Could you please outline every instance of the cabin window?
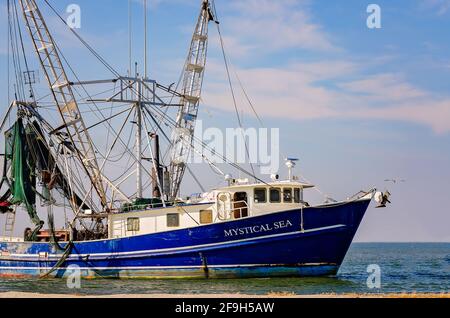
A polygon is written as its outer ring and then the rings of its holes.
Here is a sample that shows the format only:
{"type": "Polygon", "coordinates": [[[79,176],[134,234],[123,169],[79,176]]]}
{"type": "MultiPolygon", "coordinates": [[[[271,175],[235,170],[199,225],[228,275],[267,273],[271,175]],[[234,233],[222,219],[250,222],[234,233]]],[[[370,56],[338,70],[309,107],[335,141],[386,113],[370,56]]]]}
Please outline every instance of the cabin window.
{"type": "Polygon", "coordinates": [[[274,188],[270,189],[270,202],[273,203],[280,203],[281,201],[281,192],[279,188],[274,188]]]}
{"type": "Polygon", "coordinates": [[[266,203],[267,201],[267,192],[265,188],[258,188],[254,190],[254,202],[257,203],[266,203]]]}
{"type": "Polygon", "coordinates": [[[303,198],[302,197],[301,189],[297,188],[295,189],[294,190],[294,201],[295,203],[299,203],[301,202],[303,198]]]}
{"type": "Polygon", "coordinates": [[[177,213],[173,213],[171,214],[167,214],[167,227],[179,227],[180,224],[179,219],[179,214],[177,213]]]}
{"type": "Polygon", "coordinates": [[[234,194],[233,199],[233,214],[235,219],[243,218],[248,216],[248,201],[247,192],[238,192],[234,194]]]}
{"type": "Polygon", "coordinates": [[[138,218],[128,218],[127,221],[127,231],[133,232],[137,232],[140,231],[140,219],[138,218]]]}
{"type": "Polygon", "coordinates": [[[292,188],[284,188],[283,191],[283,202],[288,203],[292,203],[292,188]]]}
{"type": "Polygon", "coordinates": [[[200,223],[203,224],[211,224],[213,221],[213,214],[212,210],[201,210],[200,213],[200,223]]]}

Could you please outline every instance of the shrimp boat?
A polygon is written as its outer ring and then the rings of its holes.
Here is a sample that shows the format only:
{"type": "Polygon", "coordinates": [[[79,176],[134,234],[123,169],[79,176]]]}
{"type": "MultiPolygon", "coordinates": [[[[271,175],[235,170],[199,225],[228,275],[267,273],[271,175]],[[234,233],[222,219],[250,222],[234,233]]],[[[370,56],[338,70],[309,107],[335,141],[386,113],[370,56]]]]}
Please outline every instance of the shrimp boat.
{"type": "MultiPolygon", "coordinates": [[[[225,165],[249,178],[235,179],[228,174],[221,176],[222,185],[195,196],[182,197],[181,189],[193,189],[198,179],[189,166],[189,157],[205,144],[197,140],[194,133],[198,117],[208,48],[208,26],[213,23],[219,28],[213,1],[203,0],[188,54],[178,85],[164,85],[138,72],[138,66],[123,77],[73,29],[67,28],[113,76],[108,79],[81,81],[53,37],[45,20],[42,7],[46,4],[57,14],[47,1],[25,0],[10,0],[8,4],[9,34],[15,74],[15,93],[0,127],[4,136],[3,173],[1,184],[0,211],[4,219],[4,232],[0,240],[0,277],[66,277],[77,271],[83,278],[232,278],[336,275],[367,209],[377,190],[363,191],[344,201],[331,201],[318,205],[309,205],[304,194],[315,186],[293,175],[297,159],[286,159],[288,177],[285,181],[275,175],[268,182],[225,157],[225,165]],[[33,51],[45,83],[35,82],[28,51],[33,51]],[[23,237],[14,237],[17,216],[29,217],[29,226],[23,226],[23,237]],[[46,94],[39,97],[37,85],[46,85],[46,94]],[[30,49],[23,43],[27,33],[31,42],[30,49]],[[64,226],[57,228],[56,224],[64,218],[64,226]],[[159,144],[168,143],[164,153],[159,144]],[[188,173],[193,181],[183,181],[188,173]]],[[[212,160],[205,158],[206,164],[222,172],[212,160]]]]}

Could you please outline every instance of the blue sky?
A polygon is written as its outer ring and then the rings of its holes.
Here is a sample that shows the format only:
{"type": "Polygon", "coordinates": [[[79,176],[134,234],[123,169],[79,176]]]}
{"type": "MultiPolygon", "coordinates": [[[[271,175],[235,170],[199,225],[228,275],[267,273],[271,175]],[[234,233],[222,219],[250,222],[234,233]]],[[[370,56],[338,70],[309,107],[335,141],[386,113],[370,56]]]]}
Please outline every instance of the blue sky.
{"type": "MultiPolygon", "coordinates": [[[[216,0],[222,31],[233,72],[238,74],[267,126],[281,128],[281,147],[284,153],[302,158],[299,170],[324,192],[342,200],[360,190],[376,186],[383,190],[388,186],[393,194],[393,205],[387,210],[370,209],[358,234],[358,241],[450,241],[450,210],[447,204],[450,187],[450,14],[450,0],[336,0],[332,1],[306,0],[216,0]],[[366,8],[371,3],[377,3],[382,9],[382,29],[368,29],[366,8]],[[385,178],[406,178],[405,183],[395,185],[384,183],[385,178]]],[[[169,84],[178,80],[199,8],[199,0],[149,0],[150,74],[161,82],[169,84]]],[[[80,4],[83,23],[80,32],[107,60],[123,73],[127,71],[128,59],[127,14],[128,0],[69,1],[51,1],[60,13],[71,3],[80,4]]],[[[217,32],[211,24],[210,48],[201,116],[210,126],[224,128],[237,125],[220,53],[217,32]]],[[[89,55],[48,11],[45,9],[56,39],[82,78],[104,78],[112,76],[89,55]]],[[[134,58],[142,64],[142,4],[137,0],[133,4],[134,26],[134,58]]],[[[7,87],[5,46],[6,42],[5,1],[1,2],[0,87],[7,87]]],[[[246,126],[258,125],[242,95],[237,95],[246,126]]],[[[1,90],[0,99],[5,108],[8,102],[6,90],[1,90]]],[[[211,186],[218,183],[205,177],[211,186]]]]}

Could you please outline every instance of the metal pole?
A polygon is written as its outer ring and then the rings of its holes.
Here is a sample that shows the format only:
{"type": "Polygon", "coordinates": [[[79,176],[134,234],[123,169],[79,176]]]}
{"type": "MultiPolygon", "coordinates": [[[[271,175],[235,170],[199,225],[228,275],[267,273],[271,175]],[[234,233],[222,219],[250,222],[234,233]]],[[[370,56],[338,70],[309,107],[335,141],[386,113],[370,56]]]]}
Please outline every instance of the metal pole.
{"type": "Polygon", "coordinates": [[[153,189],[153,197],[156,198],[161,198],[161,193],[159,189],[158,182],[162,184],[161,187],[164,188],[162,172],[160,164],[160,150],[159,135],[155,133],[154,133],[150,135],[153,138],[154,142],[154,148],[153,152],[154,158],[153,157],[154,163],[154,168],[152,169],[153,189]]]}
{"type": "Polygon", "coordinates": [[[7,102],[9,103],[11,101],[10,98],[10,57],[11,43],[11,39],[10,35],[11,29],[10,31],[11,23],[10,4],[10,0],[8,0],[7,3],[8,16],[7,41],[7,84],[8,82],[7,90],[7,94],[8,98],[7,102]]]}
{"type": "Polygon", "coordinates": [[[148,27],[147,22],[147,14],[148,16],[147,9],[147,0],[144,0],[144,79],[147,79],[148,77],[148,53],[147,34],[148,27]]]}
{"type": "Polygon", "coordinates": [[[138,89],[138,101],[136,104],[136,120],[137,126],[136,139],[136,143],[137,157],[136,155],[137,163],[136,171],[137,183],[137,198],[143,198],[142,183],[142,167],[141,163],[142,155],[142,118],[141,89],[141,85],[140,81],[137,81],[138,89]]]}
{"type": "Polygon", "coordinates": [[[129,14],[129,20],[128,24],[129,32],[129,69],[128,74],[131,78],[132,66],[132,0],[129,0],[128,8],[129,14]]]}

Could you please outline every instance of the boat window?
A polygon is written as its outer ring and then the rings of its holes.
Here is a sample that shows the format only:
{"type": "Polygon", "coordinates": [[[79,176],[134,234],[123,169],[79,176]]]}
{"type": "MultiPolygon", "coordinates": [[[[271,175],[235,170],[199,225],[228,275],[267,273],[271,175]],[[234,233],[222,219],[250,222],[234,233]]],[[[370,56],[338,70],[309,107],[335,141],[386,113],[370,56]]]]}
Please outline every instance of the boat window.
{"type": "Polygon", "coordinates": [[[283,202],[288,203],[292,203],[292,188],[284,188],[283,191],[283,202]]]}
{"type": "Polygon", "coordinates": [[[179,214],[177,213],[173,213],[171,214],[167,214],[167,227],[179,227],[179,214]]]}
{"type": "Polygon", "coordinates": [[[128,218],[127,221],[127,231],[136,232],[140,231],[140,219],[138,218],[128,218]]]}
{"type": "Polygon", "coordinates": [[[281,202],[281,192],[279,188],[274,188],[270,189],[270,202],[273,203],[277,203],[281,202]]]}
{"type": "Polygon", "coordinates": [[[233,199],[233,214],[235,219],[243,218],[248,216],[248,199],[247,192],[238,192],[234,194],[233,199]]]}
{"type": "Polygon", "coordinates": [[[296,203],[300,203],[302,199],[301,196],[301,190],[299,188],[295,188],[294,191],[294,202],[296,203]]]}
{"type": "Polygon", "coordinates": [[[257,203],[266,203],[267,201],[267,192],[265,188],[256,188],[254,191],[254,202],[257,203]]]}
{"type": "Polygon", "coordinates": [[[213,222],[213,214],[212,210],[201,210],[200,213],[200,223],[203,224],[209,224],[213,222]]]}

